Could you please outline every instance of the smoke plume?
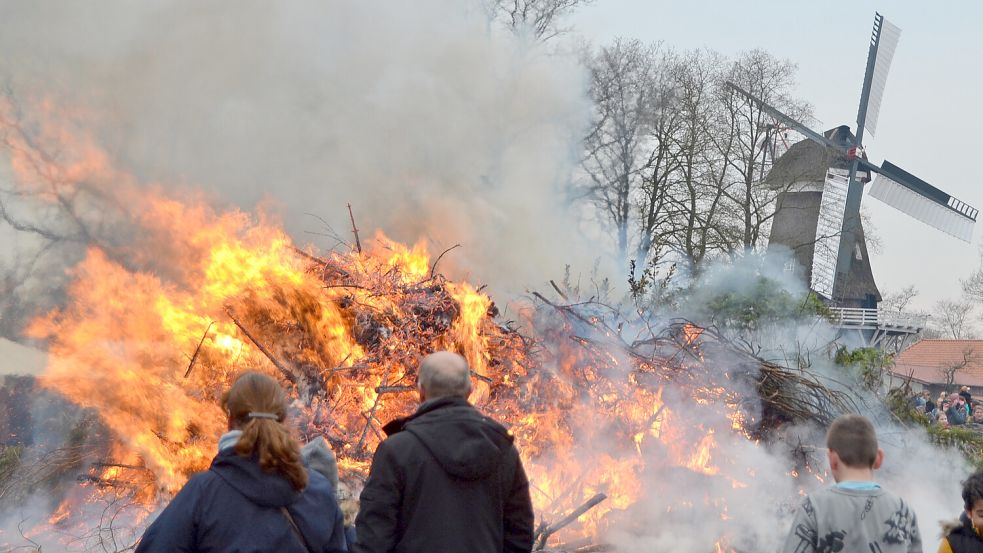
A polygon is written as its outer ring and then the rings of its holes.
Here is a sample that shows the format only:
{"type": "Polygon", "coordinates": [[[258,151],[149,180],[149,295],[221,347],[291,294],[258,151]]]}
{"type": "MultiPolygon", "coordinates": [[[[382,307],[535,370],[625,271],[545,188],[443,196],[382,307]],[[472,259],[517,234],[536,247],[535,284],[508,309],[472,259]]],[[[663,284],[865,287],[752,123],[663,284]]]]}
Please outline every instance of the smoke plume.
{"type": "Polygon", "coordinates": [[[575,229],[559,205],[588,113],[581,71],[574,59],[549,54],[541,45],[491,25],[480,5],[443,0],[407,3],[312,1],[284,3],[251,0],[246,2],[93,2],[75,6],[55,2],[7,3],[0,7],[0,79],[23,104],[41,100],[86,114],[87,127],[120,168],[145,183],[154,182],[172,190],[193,187],[210,192],[214,202],[248,209],[268,201],[298,242],[334,247],[330,233],[352,241],[346,204],[350,202],[365,241],[376,227],[404,243],[426,238],[437,252],[458,242],[465,246],[445,259],[446,266],[507,291],[560,274],[565,263],[588,265],[598,253],[571,245],[575,229]]]}

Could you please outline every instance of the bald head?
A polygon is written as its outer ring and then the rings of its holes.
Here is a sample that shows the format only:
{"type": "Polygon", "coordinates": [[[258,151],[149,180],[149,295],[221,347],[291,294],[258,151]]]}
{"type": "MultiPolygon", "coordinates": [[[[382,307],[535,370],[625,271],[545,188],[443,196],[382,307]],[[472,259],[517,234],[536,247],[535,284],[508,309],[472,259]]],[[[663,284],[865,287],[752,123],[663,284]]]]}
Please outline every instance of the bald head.
{"type": "Polygon", "coordinates": [[[426,400],[444,397],[459,397],[467,399],[471,391],[470,371],[465,358],[458,354],[447,351],[440,351],[424,357],[419,368],[418,381],[422,399],[426,400]]]}

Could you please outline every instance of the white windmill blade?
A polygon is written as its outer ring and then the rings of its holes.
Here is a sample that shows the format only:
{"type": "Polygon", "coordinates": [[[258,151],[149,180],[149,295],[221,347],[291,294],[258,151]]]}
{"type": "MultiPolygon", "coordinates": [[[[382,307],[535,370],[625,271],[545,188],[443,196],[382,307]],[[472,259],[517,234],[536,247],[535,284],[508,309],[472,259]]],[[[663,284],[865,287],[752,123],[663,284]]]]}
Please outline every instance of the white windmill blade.
{"type": "Polygon", "coordinates": [[[817,222],[811,271],[810,288],[826,298],[832,298],[836,273],[836,268],[845,211],[848,186],[848,177],[845,171],[830,169],[826,176],[821,197],[819,214],[817,222]]]}
{"type": "MultiPolygon", "coordinates": [[[[865,129],[872,134],[876,133],[879,111],[890,67],[901,33],[901,29],[888,21],[879,14],[875,19],[875,24],[871,41],[871,49],[868,56],[874,55],[873,66],[873,71],[867,103],[866,119],[864,123],[865,129]]],[[[863,105],[859,110],[863,112],[863,105]]],[[[858,125],[860,122],[860,117],[858,117],[858,125]]]]}
{"type": "Polygon", "coordinates": [[[978,210],[919,179],[888,162],[884,161],[870,189],[869,195],[931,226],[966,242],[971,242],[978,210]]]}

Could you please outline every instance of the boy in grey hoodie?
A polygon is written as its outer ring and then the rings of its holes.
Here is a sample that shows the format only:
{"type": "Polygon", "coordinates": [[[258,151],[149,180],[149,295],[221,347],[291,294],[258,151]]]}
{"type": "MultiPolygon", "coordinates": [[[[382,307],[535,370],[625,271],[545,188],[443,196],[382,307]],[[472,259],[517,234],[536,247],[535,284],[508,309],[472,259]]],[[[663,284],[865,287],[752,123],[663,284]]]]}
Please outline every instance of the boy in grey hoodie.
{"type": "Polygon", "coordinates": [[[834,420],[827,434],[827,444],[830,469],[836,484],[808,495],[798,509],[790,532],[781,553],[922,553],[922,545],[915,514],[904,500],[880,487],[873,479],[873,472],[882,465],[884,454],[878,445],[875,431],[870,421],[860,415],[844,415],[834,420]]]}

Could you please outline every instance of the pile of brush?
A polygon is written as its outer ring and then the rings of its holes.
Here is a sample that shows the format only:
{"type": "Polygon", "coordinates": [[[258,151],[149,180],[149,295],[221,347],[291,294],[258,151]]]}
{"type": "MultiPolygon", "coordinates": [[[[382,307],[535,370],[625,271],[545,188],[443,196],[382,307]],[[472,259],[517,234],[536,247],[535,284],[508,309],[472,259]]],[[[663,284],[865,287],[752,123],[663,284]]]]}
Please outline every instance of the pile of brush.
{"type": "MultiPolygon", "coordinates": [[[[604,551],[608,546],[596,544],[591,536],[604,529],[603,516],[617,508],[604,501],[605,493],[618,494],[605,475],[621,470],[616,463],[638,455],[641,440],[654,433],[663,416],[662,393],[668,387],[695,401],[717,404],[740,416],[736,424],[749,438],[760,437],[787,421],[826,421],[846,408],[846,398],[799,371],[792,371],[744,353],[718,333],[681,320],[654,322],[635,311],[619,309],[593,300],[579,301],[555,283],[553,298],[533,292],[514,321],[500,322],[495,304],[479,289],[449,280],[437,272],[437,262],[413,269],[354,251],[321,257],[294,249],[321,283],[321,290],[279,285],[271,297],[248,294],[228,299],[224,311],[242,343],[263,356],[292,392],[295,419],[303,439],[326,438],[337,455],[342,478],[355,494],[388,419],[412,413],[416,405],[415,381],[419,357],[438,349],[452,349],[466,355],[473,369],[476,406],[511,428],[525,460],[540,508],[536,548],[545,551],[604,551]],[[604,448],[592,446],[592,438],[604,439],[604,448]]],[[[199,390],[201,398],[216,397],[229,378],[229,352],[209,346],[210,323],[178,378],[182,387],[199,390]]],[[[56,455],[39,461],[67,466],[81,474],[80,485],[94,489],[129,486],[146,490],[145,468],[116,458],[90,459],[87,468],[56,455]],[[106,479],[105,467],[116,467],[114,474],[140,473],[140,478],[106,479]]],[[[44,470],[10,470],[0,488],[28,489],[44,470]]],[[[211,448],[215,437],[191,433],[191,438],[211,448]]]]}

